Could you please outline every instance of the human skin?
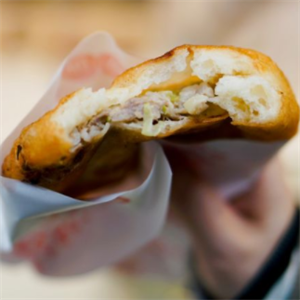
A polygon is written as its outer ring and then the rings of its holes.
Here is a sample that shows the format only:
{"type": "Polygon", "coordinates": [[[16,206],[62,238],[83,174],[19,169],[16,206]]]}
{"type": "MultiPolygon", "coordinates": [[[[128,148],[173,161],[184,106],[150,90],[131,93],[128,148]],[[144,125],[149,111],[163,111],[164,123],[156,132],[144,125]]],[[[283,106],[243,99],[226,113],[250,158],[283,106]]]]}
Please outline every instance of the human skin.
{"type": "Polygon", "coordinates": [[[218,299],[230,299],[239,293],[255,275],[266,260],[287,228],[293,216],[295,209],[293,198],[283,179],[280,165],[276,159],[272,159],[262,170],[255,183],[244,193],[233,199],[224,199],[217,190],[204,180],[200,172],[195,171],[195,158],[191,161],[189,153],[185,150],[170,146],[164,148],[170,162],[173,172],[173,186],[171,200],[172,207],[182,219],[192,237],[194,261],[197,274],[202,285],[211,295],[218,299]]]}

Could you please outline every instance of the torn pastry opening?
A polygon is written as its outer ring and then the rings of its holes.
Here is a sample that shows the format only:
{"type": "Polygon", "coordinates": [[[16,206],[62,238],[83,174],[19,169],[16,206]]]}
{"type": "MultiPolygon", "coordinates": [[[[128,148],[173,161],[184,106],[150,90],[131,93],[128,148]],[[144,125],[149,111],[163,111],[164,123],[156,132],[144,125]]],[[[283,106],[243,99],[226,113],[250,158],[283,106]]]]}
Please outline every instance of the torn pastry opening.
{"type": "Polygon", "coordinates": [[[213,89],[208,83],[202,82],[202,83],[190,85],[176,91],[172,90],[154,91],[147,91],[140,95],[130,99],[122,104],[115,105],[105,110],[98,116],[99,120],[105,121],[114,125],[128,128],[139,131],[146,136],[157,136],[162,133],[167,129],[170,130],[174,127],[190,119],[203,119],[226,114],[226,111],[219,106],[207,100],[215,98],[213,89]]]}
{"type": "Polygon", "coordinates": [[[252,62],[247,56],[234,57],[226,51],[222,54],[200,53],[191,53],[186,50],[176,55],[166,63],[144,71],[132,84],[125,87],[113,87],[109,90],[102,89],[94,93],[89,89],[84,89],[78,92],[71,101],[73,108],[65,109],[64,118],[60,117],[55,118],[65,129],[74,144],[73,151],[85,143],[105,135],[111,126],[126,128],[140,132],[143,136],[158,137],[167,136],[168,131],[174,133],[178,129],[192,121],[199,123],[221,117],[231,118],[233,124],[262,124],[270,122],[278,116],[281,105],[281,95],[271,84],[268,80],[254,70],[252,62]]]}

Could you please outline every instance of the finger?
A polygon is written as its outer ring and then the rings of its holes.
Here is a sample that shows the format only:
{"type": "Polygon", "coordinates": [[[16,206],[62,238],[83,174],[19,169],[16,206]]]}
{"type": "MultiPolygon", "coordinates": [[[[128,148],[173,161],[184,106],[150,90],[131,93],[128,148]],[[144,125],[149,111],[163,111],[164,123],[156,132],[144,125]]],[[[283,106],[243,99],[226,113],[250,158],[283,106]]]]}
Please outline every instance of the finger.
{"type": "Polygon", "coordinates": [[[213,239],[222,239],[231,240],[230,236],[233,232],[232,228],[234,228],[234,232],[238,234],[244,230],[245,225],[243,220],[228,203],[227,199],[224,199],[218,191],[213,187],[206,183],[201,182],[192,182],[189,186],[190,190],[188,193],[189,197],[189,201],[185,206],[183,201],[182,203],[181,212],[185,217],[185,219],[194,235],[196,235],[201,238],[204,243],[208,243],[213,239]]]}
{"type": "Polygon", "coordinates": [[[251,221],[256,222],[267,220],[270,215],[278,214],[280,215],[285,203],[283,202],[289,202],[292,197],[282,177],[282,168],[277,159],[271,161],[262,171],[256,182],[252,186],[247,193],[239,196],[233,203],[236,209],[251,221]]]}

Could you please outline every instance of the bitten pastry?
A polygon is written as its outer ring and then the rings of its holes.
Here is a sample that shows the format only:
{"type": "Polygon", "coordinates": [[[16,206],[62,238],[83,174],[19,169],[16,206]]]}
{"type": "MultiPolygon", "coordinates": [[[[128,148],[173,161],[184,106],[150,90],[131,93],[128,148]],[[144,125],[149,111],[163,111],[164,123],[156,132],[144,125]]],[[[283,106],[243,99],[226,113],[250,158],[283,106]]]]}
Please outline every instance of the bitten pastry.
{"type": "Polygon", "coordinates": [[[296,133],[299,116],[299,108],[289,84],[283,73],[269,57],[252,50],[223,46],[201,46],[185,45],[176,48],[162,56],[145,62],[126,71],[115,79],[111,87],[94,92],[89,88],[84,88],[69,95],[62,99],[57,107],[23,130],[3,163],[2,170],[4,176],[39,185],[58,191],[66,190],[77,181],[79,186],[82,178],[89,178],[90,182],[96,181],[92,186],[104,184],[122,177],[130,170],[137,160],[138,144],[148,140],[174,137],[180,135],[183,139],[192,133],[197,141],[220,138],[244,138],[268,142],[289,139],[296,133]]]}

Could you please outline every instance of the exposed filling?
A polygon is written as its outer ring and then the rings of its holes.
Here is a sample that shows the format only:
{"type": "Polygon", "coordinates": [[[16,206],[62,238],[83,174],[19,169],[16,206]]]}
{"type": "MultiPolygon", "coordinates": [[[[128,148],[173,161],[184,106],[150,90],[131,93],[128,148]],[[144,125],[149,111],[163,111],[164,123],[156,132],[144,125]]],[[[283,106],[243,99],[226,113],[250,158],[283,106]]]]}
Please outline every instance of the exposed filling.
{"type": "Polygon", "coordinates": [[[113,123],[118,123],[118,122],[134,124],[141,127],[142,133],[147,136],[156,136],[167,122],[176,122],[192,116],[198,116],[205,111],[213,112],[217,115],[224,113],[224,110],[212,104],[208,104],[208,99],[215,96],[214,95],[213,89],[205,82],[186,87],[177,92],[171,91],[159,91],[153,92],[149,91],[144,94],[126,101],[124,105],[117,105],[106,110],[101,113],[98,118],[113,123]]]}
{"type": "Polygon", "coordinates": [[[76,150],[82,143],[91,141],[94,137],[103,136],[108,130],[111,125],[126,124],[141,131],[144,136],[157,136],[166,128],[190,118],[206,118],[219,116],[228,113],[231,118],[235,121],[243,121],[262,122],[274,115],[278,109],[275,107],[278,94],[266,81],[256,76],[224,76],[219,81],[217,85],[211,85],[207,82],[203,82],[185,87],[176,91],[148,91],[126,101],[123,104],[113,105],[103,110],[98,114],[91,118],[89,122],[76,127],[71,134],[75,146],[72,150],[76,150]],[[269,98],[274,99],[273,106],[269,98]]]}
{"type": "Polygon", "coordinates": [[[127,123],[141,129],[143,135],[150,136],[154,136],[158,135],[167,123],[176,122],[190,117],[203,116],[217,116],[226,113],[226,111],[210,101],[215,97],[214,90],[208,83],[204,82],[185,87],[176,92],[172,91],[157,91],[153,92],[149,91],[137,97],[130,99],[122,104],[114,105],[104,110],[98,115],[94,116],[89,123],[76,128],[71,135],[75,145],[80,145],[81,140],[88,142],[98,135],[104,135],[109,128],[110,124],[127,123]]]}

